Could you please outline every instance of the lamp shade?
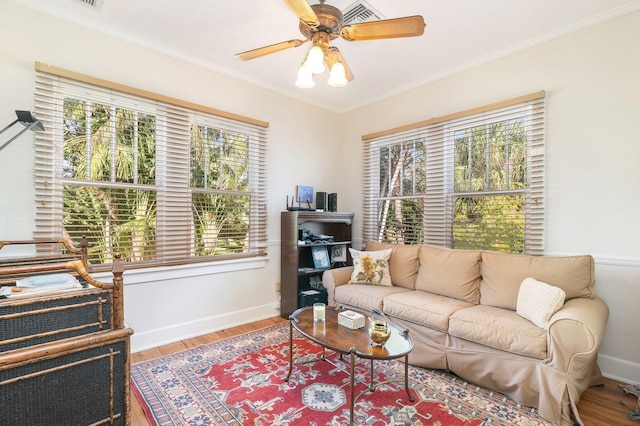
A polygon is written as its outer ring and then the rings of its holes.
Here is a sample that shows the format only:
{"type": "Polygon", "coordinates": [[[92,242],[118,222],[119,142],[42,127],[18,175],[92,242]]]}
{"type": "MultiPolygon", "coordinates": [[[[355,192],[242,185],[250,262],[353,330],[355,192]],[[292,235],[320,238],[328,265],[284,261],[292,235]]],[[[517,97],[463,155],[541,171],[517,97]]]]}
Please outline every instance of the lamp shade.
{"type": "Polygon", "coordinates": [[[346,77],[345,68],[341,62],[337,62],[333,64],[331,69],[330,76],[328,80],[328,84],[333,87],[341,87],[345,86],[348,82],[346,77]]]}
{"type": "Polygon", "coordinates": [[[316,45],[312,47],[308,53],[307,58],[305,62],[306,67],[310,70],[311,73],[318,74],[324,72],[325,68],[324,63],[324,53],[321,47],[316,45]]]}
{"type": "Polygon", "coordinates": [[[314,87],[315,83],[312,74],[305,64],[303,63],[300,67],[298,71],[298,75],[297,79],[295,83],[297,87],[304,88],[310,88],[314,87]]]}

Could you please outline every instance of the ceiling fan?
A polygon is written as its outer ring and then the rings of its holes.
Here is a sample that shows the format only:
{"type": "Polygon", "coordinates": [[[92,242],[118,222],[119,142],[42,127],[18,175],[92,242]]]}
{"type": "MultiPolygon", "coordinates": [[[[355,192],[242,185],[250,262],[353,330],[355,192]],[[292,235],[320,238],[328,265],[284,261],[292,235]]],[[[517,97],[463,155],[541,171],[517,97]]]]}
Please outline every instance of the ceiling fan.
{"type": "Polygon", "coordinates": [[[282,42],[239,53],[234,56],[242,60],[251,60],[262,56],[299,46],[311,40],[313,45],[299,71],[297,85],[301,87],[313,87],[312,74],[323,72],[325,64],[332,72],[328,83],[333,86],[343,86],[354,77],[338,48],[331,45],[331,41],[338,38],[342,38],[348,41],[356,41],[419,36],[424,33],[425,23],[423,17],[418,15],[400,18],[344,25],[342,12],[335,7],[325,4],[325,0],[320,0],[319,4],[309,5],[306,0],[285,0],[285,2],[300,19],[299,29],[306,40],[295,39],[282,42]]]}

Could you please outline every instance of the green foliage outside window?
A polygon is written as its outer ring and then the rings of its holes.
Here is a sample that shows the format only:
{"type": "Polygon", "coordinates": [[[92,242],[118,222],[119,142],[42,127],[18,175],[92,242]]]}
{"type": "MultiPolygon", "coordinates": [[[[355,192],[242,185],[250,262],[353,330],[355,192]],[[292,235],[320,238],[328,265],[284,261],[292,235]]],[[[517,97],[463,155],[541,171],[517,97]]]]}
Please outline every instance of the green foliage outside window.
{"type": "Polygon", "coordinates": [[[380,148],[379,153],[380,168],[379,181],[380,195],[381,199],[378,203],[378,210],[381,241],[399,244],[417,244],[423,242],[424,234],[422,223],[424,212],[423,200],[421,196],[426,192],[426,148],[424,140],[415,140],[380,148]]]}
{"type": "MultiPolygon", "coordinates": [[[[444,149],[445,167],[439,178],[445,181],[445,198],[450,200],[452,247],[464,249],[485,249],[520,253],[524,252],[525,218],[525,196],[527,169],[526,136],[522,119],[495,122],[455,131],[449,148],[444,149]]],[[[379,230],[378,241],[401,244],[417,244],[425,242],[425,226],[430,210],[426,204],[427,184],[427,142],[424,138],[387,145],[378,149],[379,171],[379,196],[377,204],[379,230]]]]}
{"type": "Polygon", "coordinates": [[[196,253],[203,256],[242,253],[248,250],[249,217],[248,213],[251,200],[249,193],[249,139],[246,135],[207,127],[193,125],[191,131],[191,167],[192,207],[196,253]]]}
{"type": "Polygon", "coordinates": [[[88,255],[93,263],[110,263],[115,253],[120,253],[122,258],[130,262],[140,262],[156,259],[156,197],[154,191],[131,190],[116,188],[102,188],[87,186],[66,185],[64,189],[64,214],[63,221],[66,234],[78,242],[84,234],[90,242],[88,255]]]}
{"type": "MultiPolygon", "coordinates": [[[[64,155],[62,175],[65,180],[63,218],[65,233],[77,242],[85,234],[90,242],[90,258],[93,263],[109,263],[115,253],[121,253],[123,260],[134,262],[154,261],[157,255],[158,189],[156,185],[156,120],[154,116],[131,110],[66,97],[64,104],[64,155]]],[[[247,252],[249,225],[249,139],[245,135],[193,124],[191,131],[190,164],[190,178],[192,221],[190,229],[185,228],[184,236],[192,235],[191,251],[194,256],[211,256],[247,252]]]]}
{"type": "Polygon", "coordinates": [[[522,120],[512,120],[474,127],[456,132],[454,143],[454,199],[453,247],[465,249],[485,249],[509,252],[523,253],[525,228],[524,194],[520,192],[526,188],[526,139],[522,120]],[[515,191],[520,193],[510,194],[501,194],[502,191],[515,191]]]}
{"type": "Polygon", "coordinates": [[[61,172],[64,179],[63,223],[65,234],[77,242],[85,234],[90,242],[90,260],[94,263],[110,263],[115,253],[120,253],[125,261],[146,261],[155,259],[156,203],[156,190],[143,187],[156,184],[155,170],[156,166],[155,117],[121,108],[117,108],[70,98],[64,100],[64,158],[61,172]],[[113,186],[118,183],[137,184],[136,188],[113,186]]]}
{"type": "Polygon", "coordinates": [[[422,197],[414,199],[400,200],[389,201],[391,200],[380,201],[378,204],[378,209],[384,216],[380,221],[385,224],[380,241],[397,244],[420,244],[424,242],[424,229],[423,224],[424,210],[422,197]]]}

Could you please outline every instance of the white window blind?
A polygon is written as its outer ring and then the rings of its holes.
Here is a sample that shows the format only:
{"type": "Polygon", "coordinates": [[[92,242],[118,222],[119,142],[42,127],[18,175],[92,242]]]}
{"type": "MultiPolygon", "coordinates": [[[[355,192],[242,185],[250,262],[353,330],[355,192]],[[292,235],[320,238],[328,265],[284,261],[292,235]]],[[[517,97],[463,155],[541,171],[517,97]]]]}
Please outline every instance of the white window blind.
{"type": "Polygon", "coordinates": [[[363,137],[364,141],[364,160],[363,235],[365,239],[403,244],[425,243],[464,249],[482,249],[531,254],[543,254],[544,199],[544,91],[510,100],[363,137]]]}
{"type": "Polygon", "coordinates": [[[176,264],[242,256],[264,255],[266,251],[266,124],[230,114],[225,116],[209,113],[207,108],[193,108],[191,104],[121,86],[84,76],[69,79],[70,72],[47,72],[49,68],[37,64],[35,112],[47,130],[36,135],[35,175],[36,197],[36,238],[53,238],[65,235],[78,243],[83,235],[87,236],[90,249],[90,260],[94,265],[111,263],[115,253],[121,253],[123,260],[142,266],[176,264]]]}

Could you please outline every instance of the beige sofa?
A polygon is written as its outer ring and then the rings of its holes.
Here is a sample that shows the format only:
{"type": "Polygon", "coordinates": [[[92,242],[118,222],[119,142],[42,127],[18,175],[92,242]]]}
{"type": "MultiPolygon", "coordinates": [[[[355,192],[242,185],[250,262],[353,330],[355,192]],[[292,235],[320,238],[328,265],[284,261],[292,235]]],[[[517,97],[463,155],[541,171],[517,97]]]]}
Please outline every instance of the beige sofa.
{"type": "MultiPolygon", "coordinates": [[[[446,369],[468,381],[504,393],[525,406],[538,408],[540,415],[557,424],[568,425],[581,422],[576,406],[584,390],[591,385],[600,384],[602,379],[597,363],[597,357],[608,316],[608,306],[594,294],[594,262],[591,256],[556,257],[515,255],[488,251],[454,250],[428,245],[401,246],[368,242],[364,251],[391,250],[388,268],[392,285],[375,285],[363,283],[349,283],[354,267],[334,269],[323,273],[323,284],[327,288],[329,304],[370,311],[373,306],[381,309],[393,323],[409,330],[416,344],[410,356],[410,364],[429,368],[446,369]],[[561,309],[551,316],[547,327],[541,328],[515,312],[525,305],[523,293],[518,300],[521,285],[528,276],[564,291],[566,297],[561,309]]],[[[534,304],[545,298],[534,296],[534,304]]]]}

